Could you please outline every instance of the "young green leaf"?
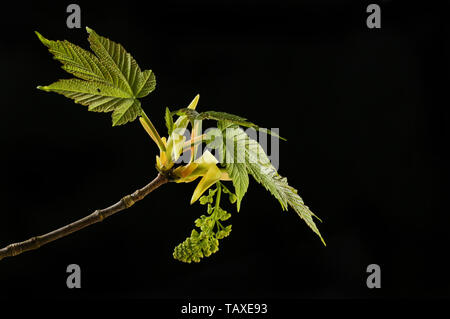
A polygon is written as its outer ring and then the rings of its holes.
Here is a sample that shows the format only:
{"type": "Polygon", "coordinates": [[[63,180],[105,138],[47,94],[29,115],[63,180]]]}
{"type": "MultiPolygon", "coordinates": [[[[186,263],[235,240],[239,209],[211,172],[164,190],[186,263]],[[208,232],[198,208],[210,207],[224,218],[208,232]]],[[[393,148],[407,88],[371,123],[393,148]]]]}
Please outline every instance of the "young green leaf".
{"type": "Polygon", "coordinates": [[[146,70],[142,72],[136,61],[134,59],[123,47],[123,46],[97,34],[94,30],[87,27],[85,28],[89,34],[88,40],[89,40],[91,48],[99,58],[100,61],[115,75],[114,79],[117,85],[121,86],[125,86],[127,91],[135,97],[140,98],[144,97],[154,90],[156,83],[154,73],[150,70],[146,70]]]}
{"type": "Polygon", "coordinates": [[[166,128],[167,126],[168,132],[169,137],[172,133],[174,128],[174,124],[172,115],[168,107],[166,107],[165,118],[166,128]]]}
{"type": "Polygon", "coordinates": [[[260,183],[276,197],[282,206],[283,210],[287,210],[289,206],[293,208],[295,212],[300,216],[311,229],[315,233],[319,236],[324,245],[326,245],[324,240],[319,231],[313,219],[313,216],[319,219],[304,203],[302,199],[298,194],[297,190],[289,185],[288,186],[287,178],[280,176],[272,166],[267,166],[260,164],[248,164],[248,172],[254,177],[256,181],[260,183]]]}
{"type": "Polygon", "coordinates": [[[223,148],[221,152],[222,160],[226,164],[225,167],[233,183],[237,198],[237,210],[240,211],[241,202],[249,186],[249,181],[245,158],[245,144],[248,137],[243,130],[238,128],[237,125],[228,126],[223,124],[223,121],[220,121],[218,126],[225,129],[222,131],[223,143],[220,144],[223,148]]]}
{"type": "Polygon", "coordinates": [[[248,172],[244,163],[227,163],[226,170],[232,180],[233,185],[235,189],[237,200],[237,211],[240,211],[241,202],[248,188],[249,184],[248,172]]]}
{"type": "Polygon", "coordinates": [[[319,237],[325,245],[325,243],[312,217],[318,217],[310,211],[298,194],[296,189],[287,184],[287,179],[280,176],[275,168],[270,161],[260,144],[256,141],[250,138],[241,128],[235,127],[228,127],[223,131],[224,137],[224,151],[226,154],[226,169],[232,180],[236,190],[236,194],[241,200],[243,195],[239,190],[246,188],[242,181],[243,180],[248,183],[245,179],[244,175],[248,173],[252,175],[256,181],[264,186],[280,203],[283,210],[287,210],[290,205],[294,210],[319,237]]]}
{"type": "MultiPolygon", "coordinates": [[[[179,117],[174,123],[174,130],[176,130],[178,134],[183,135],[190,121],[190,120],[187,116],[183,115],[179,115],[179,117]]],[[[186,109],[190,110],[194,110],[197,106],[199,99],[199,94],[197,94],[191,102],[186,109]]],[[[171,115],[176,115],[176,112],[171,112],[171,115]]]]}
{"type": "Polygon", "coordinates": [[[231,124],[252,128],[258,131],[261,131],[265,133],[276,137],[286,141],[286,139],[280,136],[274,132],[266,128],[262,128],[255,124],[242,117],[224,112],[211,111],[207,111],[199,113],[197,111],[185,108],[183,108],[171,113],[179,116],[183,115],[187,116],[192,123],[196,120],[204,120],[208,119],[218,121],[225,121],[231,124]]]}
{"type": "Polygon", "coordinates": [[[50,41],[37,32],[36,33],[41,42],[48,47],[50,52],[63,64],[63,69],[79,78],[60,80],[47,86],[37,86],[40,90],[56,92],[72,99],[77,103],[88,106],[88,111],[103,112],[112,112],[113,126],[124,124],[134,120],[143,112],[138,98],[142,98],[154,90],[156,83],[155,76],[151,70],[141,71],[137,63],[121,45],[98,35],[91,28],[86,28],[89,34],[88,40],[95,55],[67,41],[50,41]]]}

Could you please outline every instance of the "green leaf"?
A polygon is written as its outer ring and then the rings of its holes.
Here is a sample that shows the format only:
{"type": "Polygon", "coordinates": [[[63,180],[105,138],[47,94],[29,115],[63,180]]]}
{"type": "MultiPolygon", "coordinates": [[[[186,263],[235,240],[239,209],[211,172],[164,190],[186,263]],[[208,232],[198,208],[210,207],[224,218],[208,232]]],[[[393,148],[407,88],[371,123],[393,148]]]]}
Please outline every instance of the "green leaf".
{"type": "Polygon", "coordinates": [[[168,129],[168,135],[170,136],[172,134],[174,127],[173,117],[172,116],[170,111],[168,107],[166,107],[165,117],[165,121],[167,129],[168,129]]]}
{"type": "Polygon", "coordinates": [[[117,85],[126,87],[129,93],[138,98],[144,97],[154,90],[156,85],[155,76],[151,70],[146,70],[142,72],[136,61],[134,59],[123,47],[123,46],[97,34],[94,30],[87,27],[85,28],[89,34],[88,40],[89,40],[91,48],[99,58],[102,63],[116,76],[113,79],[117,85]]]}
{"type": "Polygon", "coordinates": [[[141,71],[135,60],[125,50],[121,45],[98,35],[91,28],[86,28],[89,34],[89,41],[92,49],[96,55],[77,46],[67,41],[53,41],[47,39],[37,32],[36,33],[41,42],[45,45],[54,56],[54,58],[63,64],[62,68],[78,78],[60,80],[47,86],[37,86],[40,90],[56,92],[72,99],[77,103],[87,106],[89,111],[102,112],[112,112],[113,126],[124,124],[134,120],[143,112],[138,98],[142,98],[154,90],[156,83],[155,76],[151,70],[141,71]]]}
{"type": "Polygon", "coordinates": [[[180,116],[183,115],[187,116],[191,122],[198,120],[205,120],[207,119],[219,121],[224,121],[237,125],[252,128],[258,131],[261,131],[265,133],[276,137],[286,141],[286,139],[282,137],[268,129],[262,128],[255,124],[242,117],[232,114],[223,112],[211,111],[207,111],[199,113],[197,111],[185,108],[172,112],[172,113],[180,116]]]}
{"type": "Polygon", "coordinates": [[[48,47],[50,53],[54,54],[54,58],[62,63],[62,68],[66,71],[82,79],[90,81],[95,81],[105,83],[110,83],[112,77],[108,70],[99,60],[94,54],[75,45],[65,40],[63,41],[51,41],[42,36],[39,32],[35,31],[36,34],[41,42],[48,47]]]}
{"type": "Polygon", "coordinates": [[[77,103],[88,106],[88,111],[103,112],[108,112],[113,111],[112,117],[113,121],[113,126],[123,124],[130,121],[133,121],[142,111],[139,100],[133,98],[128,96],[122,91],[118,89],[99,82],[89,81],[85,81],[77,79],[66,79],[64,80],[60,80],[48,86],[39,86],[38,88],[45,91],[51,91],[56,92],[72,99],[77,103]]]}
{"type": "Polygon", "coordinates": [[[235,126],[233,127],[225,127],[228,129],[222,133],[223,139],[223,144],[222,159],[226,164],[225,168],[231,179],[237,196],[237,210],[240,211],[241,202],[249,186],[249,181],[245,158],[245,144],[248,137],[243,130],[235,126]]]}
{"type": "Polygon", "coordinates": [[[249,184],[249,180],[247,171],[245,163],[226,163],[226,170],[232,180],[233,185],[235,189],[237,200],[237,210],[239,213],[242,199],[247,191],[249,184]]]}
{"type": "Polygon", "coordinates": [[[172,115],[185,116],[191,121],[192,121],[196,120],[199,115],[199,114],[195,109],[187,108],[184,108],[171,112],[172,115]]]}
{"type": "MultiPolygon", "coordinates": [[[[188,117],[184,115],[180,115],[178,119],[174,122],[174,129],[178,134],[183,135],[189,123],[189,121],[188,117]]],[[[199,94],[197,94],[191,102],[186,109],[191,110],[195,110],[199,100],[199,94]]],[[[176,112],[171,112],[172,116],[176,114],[176,112]]]]}
{"type": "Polygon", "coordinates": [[[289,206],[302,218],[311,229],[315,233],[319,236],[324,245],[326,245],[313,219],[313,216],[318,218],[315,214],[310,211],[309,207],[305,205],[297,190],[289,185],[288,186],[287,178],[280,176],[273,167],[257,164],[249,164],[249,173],[260,183],[276,197],[282,206],[283,210],[287,210],[289,206]]]}
{"type": "MultiPolygon", "coordinates": [[[[280,176],[275,168],[271,163],[264,150],[258,142],[250,138],[242,129],[234,127],[229,127],[224,131],[225,139],[225,143],[224,152],[227,152],[226,159],[226,168],[228,173],[235,183],[233,176],[237,178],[236,184],[239,186],[239,180],[244,175],[244,171],[237,172],[238,166],[243,165],[248,173],[252,175],[256,181],[264,186],[280,203],[283,210],[287,210],[289,206],[293,209],[320,238],[325,245],[325,243],[312,217],[317,217],[304,203],[302,199],[298,194],[297,190],[289,185],[286,178],[280,176]],[[230,148],[234,151],[230,159],[230,148]],[[227,163],[231,160],[235,162],[233,164],[227,163]],[[242,154],[245,154],[244,159],[242,159],[242,154]],[[234,147],[229,147],[229,145],[234,145],[234,147]]],[[[239,194],[238,189],[235,194],[239,194]]]]}
{"type": "Polygon", "coordinates": [[[231,123],[243,126],[256,126],[256,125],[252,123],[247,121],[245,118],[235,115],[223,112],[211,111],[207,111],[200,113],[199,118],[200,119],[209,119],[218,121],[223,120],[225,120],[231,122],[231,123]]]}

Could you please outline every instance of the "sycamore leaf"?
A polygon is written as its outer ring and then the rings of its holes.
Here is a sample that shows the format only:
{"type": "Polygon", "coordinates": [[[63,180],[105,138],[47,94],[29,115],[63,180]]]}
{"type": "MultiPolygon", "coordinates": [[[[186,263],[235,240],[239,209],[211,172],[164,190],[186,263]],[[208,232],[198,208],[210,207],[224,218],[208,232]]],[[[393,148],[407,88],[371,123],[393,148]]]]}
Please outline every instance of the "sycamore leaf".
{"type": "Polygon", "coordinates": [[[223,139],[223,149],[221,153],[222,157],[226,164],[226,170],[232,180],[237,198],[237,209],[239,212],[242,199],[247,191],[249,184],[248,172],[247,171],[245,159],[245,144],[248,137],[243,130],[235,126],[229,128],[222,133],[223,139]]]}
{"type": "Polygon", "coordinates": [[[170,111],[168,107],[166,107],[165,117],[165,121],[167,129],[168,129],[168,135],[171,135],[173,131],[174,127],[173,117],[172,116],[170,111]]]}
{"type": "Polygon", "coordinates": [[[95,81],[104,83],[108,83],[112,81],[112,77],[105,65],[101,64],[98,58],[94,54],[71,43],[66,40],[62,41],[52,41],[45,38],[39,33],[36,30],[35,32],[41,42],[48,47],[50,53],[54,54],[54,58],[62,63],[62,68],[69,73],[74,75],[79,78],[90,81],[95,81]]]}
{"type": "Polygon", "coordinates": [[[189,108],[184,108],[171,112],[172,115],[184,116],[187,117],[188,120],[192,122],[197,119],[200,113],[198,113],[195,109],[189,108]]]}
{"type": "Polygon", "coordinates": [[[241,129],[237,127],[229,127],[222,133],[225,135],[224,150],[226,154],[225,159],[227,172],[233,180],[233,184],[236,190],[236,195],[242,199],[243,194],[239,192],[246,187],[243,181],[245,181],[244,175],[248,173],[252,175],[256,181],[264,186],[280,203],[283,210],[287,210],[290,205],[294,210],[321,239],[323,243],[325,243],[313,219],[316,215],[310,211],[298,194],[297,190],[289,185],[286,178],[280,176],[275,168],[270,161],[260,144],[256,141],[252,139],[241,129]],[[245,173],[242,167],[245,167],[245,173]]]}
{"type": "Polygon", "coordinates": [[[99,82],[87,81],[76,79],[63,79],[65,80],[60,80],[48,86],[39,86],[38,88],[45,91],[52,91],[66,96],[72,99],[77,103],[88,106],[88,111],[103,112],[108,112],[113,111],[112,117],[113,121],[113,126],[118,125],[125,124],[126,122],[133,121],[137,116],[141,114],[141,108],[139,100],[133,98],[118,89],[99,82]]]}
{"type": "Polygon", "coordinates": [[[232,180],[233,186],[234,186],[237,199],[237,210],[239,213],[242,199],[247,191],[249,184],[248,171],[247,173],[246,165],[242,163],[227,163],[226,170],[232,180]]]}
{"type": "Polygon", "coordinates": [[[88,40],[89,40],[91,48],[99,58],[101,62],[106,65],[108,69],[115,74],[114,80],[117,85],[126,87],[127,91],[137,98],[141,98],[144,97],[154,90],[156,83],[154,75],[151,70],[146,70],[142,72],[136,61],[134,59],[123,47],[123,46],[97,34],[94,30],[87,27],[85,28],[89,34],[88,40]]]}
{"type": "Polygon", "coordinates": [[[280,136],[274,132],[268,129],[260,127],[244,118],[236,115],[223,112],[211,111],[207,111],[199,113],[193,109],[183,108],[171,113],[181,116],[182,115],[186,115],[191,122],[204,120],[208,119],[218,121],[226,121],[233,124],[254,129],[276,137],[286,141],[286,139],[280,136]]]}
{"type": "MultiPolygon", "coordinates": [[[[178,119],[174,122],[173,129],[175,131],[179,134],[182,135],[184,134],[187,127],[189,123],[189,121],[188,117],[184,115],[180,115],[178,119]]],[[[199,94],[197,94],[186,109],[195,110],[199,100],[199,94]]],[[[171,116],[172,115],[176,114],[173,112],[171,112],[171,116]]]]}
{"type": "Polygon", "coordinates": [[[47,86],[38,86],[40,90],[56,92],[72,99],[77,103],[88,106],[88,111],[103,112],[112,112],[113,126],[124,124],[134,120],[143,112],[138,98],[142,98],[154,90],[156,83],[155,76],[151,70],[142,71],[128,52],[120,45],[95,33],[92,29],[86,28],[89,34],[90,45],[95,55],[67,41],[53,41],[45,38],[37,32],[36,33],[41,42],[48,47],[50,53],[63,64],[61,68],[79,78],[60,80],[47,86]]]}

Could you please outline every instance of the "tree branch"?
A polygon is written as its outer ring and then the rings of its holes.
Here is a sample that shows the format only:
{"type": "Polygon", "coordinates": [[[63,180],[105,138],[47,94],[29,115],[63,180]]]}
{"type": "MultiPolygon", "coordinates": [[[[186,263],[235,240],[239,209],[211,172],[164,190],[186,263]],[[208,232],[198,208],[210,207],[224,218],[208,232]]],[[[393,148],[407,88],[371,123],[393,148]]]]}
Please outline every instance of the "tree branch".
{"type": "Polygon", "coordinates": [[[0,260],[4,258],[18,255],[26,251],[33,250],[51,242],[75,232],[95,223],[100,222],[104,219],[116,213],[132,206],[136,202],[142,199],[158,187],[168,182],[168,178],[163,175],[159,174],[156,178],[147,185],[131,194],[124,197],[118,202],[104,209],[94,211],[93,213],[72,223],[46,234],[39,236],[33,237],[25,241],[11,244],[1,249],[0,250],[0,260]]]}

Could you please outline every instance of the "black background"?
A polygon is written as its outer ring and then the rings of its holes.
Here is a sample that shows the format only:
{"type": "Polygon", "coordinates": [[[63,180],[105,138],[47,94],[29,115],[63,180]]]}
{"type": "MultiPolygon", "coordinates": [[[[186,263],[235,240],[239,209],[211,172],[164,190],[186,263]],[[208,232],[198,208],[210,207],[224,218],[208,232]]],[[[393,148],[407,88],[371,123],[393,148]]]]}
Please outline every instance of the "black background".
{"type": "Polygon", "coordinates": [[[298,190],[305,201],[324,222],[318,225],[329,246],[325,247],[293,211],[282,212],[278,202],[253,181],[239,213],[232,214],[233,234],[221,242],[219,252],[197,264],[184,264],[172,259],[173,248],[190,234],[195,218],[204,213],[202,205],[188,205],[195,184],[167,184],[129,210],[35,251],[0,261],[0,298],[130,297],[135,298],[342,298],[449,297],[448,254],[447,156],[448,127],[449,39],[448,4],[382,2],[382,28],[378,30],[366,28],[366,3],[345,1],[290,1],[280,2],[258,1],[242,2],[173,1],[160,3],[127,1],[122,4],[81,2],[82,29],[67,29],[65,9],[70,2],[15,4],[2,14],[1,62],[2,119],[0,124],[1,162],[0,246],[48,232],[111,204],[153,179],[156,148],[137,122],[112,129],[110,115],[91,113],[63,96],[38,91],[34,88],[68,76],[33,34],[36,29],[49,39],[66,39],[88,49],[85,25],[121,44],[135,57],[142,69],[150,68],[157,74],[157,89],[141,102],[160,132],[164,132],[164,107],[184,108],[198,92],[201,96],[197,110],[218,110],[238,114],[263,126],[280,128],[280,134],[289,140],[280,144],[280,171],[298,190]],[[82,268],[82,289],[69,290],[66,286],[66,267],[73,262],[82,268]],[[382,289],[366,288],[366,266],[373,263],[382,266],[382,289]]]}

